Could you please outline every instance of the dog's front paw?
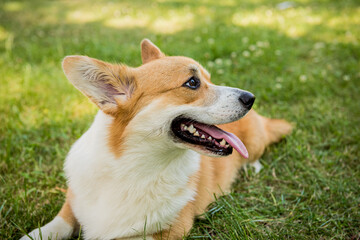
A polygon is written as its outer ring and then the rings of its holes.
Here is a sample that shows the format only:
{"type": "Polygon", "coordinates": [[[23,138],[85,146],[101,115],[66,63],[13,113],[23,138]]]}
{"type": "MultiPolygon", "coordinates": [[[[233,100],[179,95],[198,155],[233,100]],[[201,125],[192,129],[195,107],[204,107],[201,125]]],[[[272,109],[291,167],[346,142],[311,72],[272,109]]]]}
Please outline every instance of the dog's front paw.
{"type": "Polygon", "coordinates": [[[42,234],[40,234],[40,230],[38,229],[34,229],[34,230],[29,233],[29,234],[25,235],[19,239],[22,240],[30,240],[30,239],[34,240],[38,240],[42,239],[47,240],[47,238],[44,238],[42,234]]]}
{"type": "Polygon", "coordinates": [[[59,236],[59,234],[58,233],[54,233],[47,231],[43,227],[40,229],[35,229],[28,234],[23,236],[20,240],[55,240],[64,239],[63,237],[59,236]]]}
{"type": "Polygon", "coordinates": [[[37,240],[50,240],[48,239],[54,240],[67,239],[72,236],[73,231],[73,227],[71,226],[66,222],[61,217],[57,216],[50,222],[44,226],[40,228],[35,229],[27,235],[23,236],[20,240],[30,240],[28,239],[37,240]]]}
{"type": "Polygon", "coordinates": [[[251,166],[255,168],[255,173],[259,173],[263,167],[259,160],[255,160],[257,161],[250,163],[251,166]]]}

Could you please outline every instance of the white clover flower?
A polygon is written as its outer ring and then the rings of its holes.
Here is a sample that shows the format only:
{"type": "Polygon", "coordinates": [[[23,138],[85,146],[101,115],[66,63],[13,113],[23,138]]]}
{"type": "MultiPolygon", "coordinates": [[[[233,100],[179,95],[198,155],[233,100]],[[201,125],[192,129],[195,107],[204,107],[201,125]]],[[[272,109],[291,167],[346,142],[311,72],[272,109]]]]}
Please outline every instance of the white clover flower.
{"type": "Polygon", "coordinates": [[[218,65],[222,65],[223,61],[221,58],[217,58],[215,61],[216,64],[218,65]]]}
{"type": "Polygon", "coordinates": [[[201,41],[201,37],[197,36],[195,39],[196,44],[197,43],[200,43],[201,41]]]}
{"type": "Polygon", "coordinates": [[[262,50],[258,50],[255,52],[255,56],[258,56],[256,57],[263,55],[264,52],[262,50]]]}
{"type": "Polygon", "coordinates": [[[249,48],[250,51],[255,51],[256,50],[256,46],[254,45],[250,45],[249,48]]]}
{"type": "Polygon", "coordinates": [[[268,41],[264,41],[263,43],[263,47],[266,48],[267,48],[271,45],[270,44],[268,41]]]}
{"type": "Polygon", "coordinates": [[[352,37],[353,35],[351,31],[347,30],[345,34],[347,37],[352,37]]]}
{"type": "Polygon", "coordinates": [[[250,52],[248,51],[243,51],[242,54],[244,57],[249,57],[250,56],[250,52]]]}
{"type": "Polygon", "coordinates": [[[215,42],[216,41],[212,38],[209,38],[208,40],[208,44],[213,45],[215,42]]]}
{"type": "Polygon", "coordinates": [[[333,65],[329,63],[328,65],[327,63],[327,69],[331,71],[335,68],[334,67],[333,65]]]}
{"type": "Polygon", "coordinates": [[[318,42],[314,44],[314,48],[316,49],[320,49],[325,47],[325,43],[323,42],[318,42]]]}
{"type": "Polygon", "coordinates": [[[280,83],[276,83],[275,86],[275,88],[280,89],[282,88],[282,85],[280,83]]]}
{"type": "Polygon", "coordinates": [[[234,58],[238,55],[237,54],[236,52],[231,52],[231,57],[234,58]]]}
{"type": "Polygon", "coordinates": [[[242,40],[243,43],[247,43],[249,41],[248,37],[243,37],[242,40]]]}
{"type": "Polygon", "coordinates": [[[229,66],[233,64],[232,63],[231,59],[226,59],[225,61],[225,65],[229,66]]]}
{"type": "Polygon", "coordinates": [[[218,69],[217,72],[217,74],[221,75],[224,74],[224,70],[222,69],[218,69]]]}
{"type": "Polygon", "coordinates": [[[282,54],[281,50],[276,50],[275,53],[275,55],[280,56],[282,54]]]}
{"type": "Polygon", "coordinates": [[[260,47],[260,48],[264,46],[264,43],[261,41],[257,41],[256,44],[256,46],[260,47]]]}
{"type": "Polygon", "coordinates": [[[271,10],[266,10],[265,14],[266,14],[267,17],[273,16],[271,15],[273,14],[271,10]]]}
{"type": "Polygon", "coordinates": [[[344,75],[343,78],[344,81],[350,81],[350,76],[348,75],[344,75]]]}
{"type": "Polygon", "coordinates": [[[301,75],[299,78],[300,82],[306,82],[307,80],[307,76],[305,75],[301,75]]]}
{"type": "Polygon", "coordinates": [[[214,62],[210,61],[208,61],[207,64],[208,67],[210,68],[214,67],[214,62]]]}

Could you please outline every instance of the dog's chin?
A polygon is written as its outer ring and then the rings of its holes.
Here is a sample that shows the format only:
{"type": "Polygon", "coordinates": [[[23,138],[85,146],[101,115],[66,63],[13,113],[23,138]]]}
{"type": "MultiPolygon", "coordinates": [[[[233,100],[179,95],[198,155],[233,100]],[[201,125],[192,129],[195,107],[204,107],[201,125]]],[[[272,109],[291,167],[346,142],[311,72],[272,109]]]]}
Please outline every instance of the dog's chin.
{"type": "Polygon", "coordinates": [[[222,131],[222,130],[212,125],[208,125],[194,120],[189,118],[181,117],[181,116],[174,119],[171,124],[171,134],[173,137],[174,141],[179,147],[191,149],[201,154],[202,154],[214,157],[229,156],[233,151],[233,147],[222,138],[218,138],[219,134],[214,134],[215,131],[222,131]]]}

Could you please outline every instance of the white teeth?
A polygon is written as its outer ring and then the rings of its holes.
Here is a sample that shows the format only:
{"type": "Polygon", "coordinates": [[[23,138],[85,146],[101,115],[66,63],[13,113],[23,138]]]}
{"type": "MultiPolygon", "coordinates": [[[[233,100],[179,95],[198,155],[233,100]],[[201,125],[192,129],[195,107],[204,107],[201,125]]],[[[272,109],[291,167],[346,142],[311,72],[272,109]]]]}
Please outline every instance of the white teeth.
{"type": "Polygon", "coordinates": [[[184,131],[188,129],[188,128],[185,124],[181,124],[181,129],[184,131]]]}
{"type": "Polygon", "coordinates": [[[209,135],[208,140],[212,140],[212,137],[210,136],[209,135]]]}
{"type": "Polygon", "coordinates": [[[191,133],[195,133],[196,132],[196,128],[194,128],[192,124],[188,127],[188,129],[187,130],[191,133]]]}
{"type": "Polygon", "coordinates": [[[231,145],[227,144],[226,143],[225,148],[227,148],[231,145]]]}
{"type": "Polygon", "coordinates": [[[205,139],[205,135],[204,134],[200,137],[203,139],[205,139]]]}
{"type": "Polygon", "coordinates": [[[197,131],[192,135],[196,136],[200,136],[198,131],[197,131]]]}
{"type": "Polygon", "coordinates": [[[221,146],[225,146],[226,144],[226,142],[223,138],[222,141],[220,143],[221,146]]]}

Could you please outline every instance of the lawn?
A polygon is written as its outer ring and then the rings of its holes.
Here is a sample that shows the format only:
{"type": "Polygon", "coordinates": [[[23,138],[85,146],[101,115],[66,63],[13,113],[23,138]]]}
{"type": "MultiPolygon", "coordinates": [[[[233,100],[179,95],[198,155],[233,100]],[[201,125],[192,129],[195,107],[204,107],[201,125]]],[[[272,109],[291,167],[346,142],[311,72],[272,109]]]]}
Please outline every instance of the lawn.
{"type": "Polygon", "coordinates": [[[145,37],[150,39],[169,55],[184,55],[196,59],[210,71],[213,83],[241,88],[253,92],[257,98],[254,108],[263,115],[287,119],[296,125],[294,132],[283,141],[268,148],[260,160],[264,167],[258,175],[249,167],[240,171],[232,193],[212,204],[202,218],[197,219],[188,239],[360,239],[360,41],[360,3],[356,0],[323,0],[319,1],[303,0],[292,1],[289,7],[279,1],[254,0],[196,1],[185,0],[131,1],[4,1],[0,1],[0,239],[18,239],[22,234],[51,220],[61,208],[64,198],[61,188],[67,188],[62,166],[64,159],[70,147],[90,125],[97,109],[66,80],[61,68],[61,59],[67,55],[81,54],[112,62],[122,62],[132,66],[141,65],[139,42],[145,37]]]}

